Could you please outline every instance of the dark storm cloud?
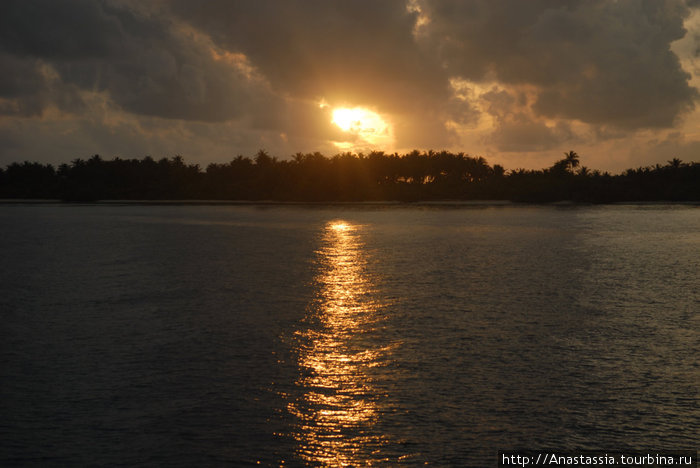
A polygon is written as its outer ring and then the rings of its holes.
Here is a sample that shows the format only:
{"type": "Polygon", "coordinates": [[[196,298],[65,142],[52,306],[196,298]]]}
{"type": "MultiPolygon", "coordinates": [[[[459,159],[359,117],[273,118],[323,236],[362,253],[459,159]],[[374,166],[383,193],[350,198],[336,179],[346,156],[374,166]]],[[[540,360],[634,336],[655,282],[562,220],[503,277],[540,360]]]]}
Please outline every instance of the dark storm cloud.
{"type": "Polygon", "coordinates": [[[450,72],[471,80],[496,80],[504,84],[537,86],[540,92],[533,108],[539,115],[630,128],[671,126],[678,115],[691,108],[697,96],[696,90],[688,85],[689,76],[681,67],[678,57],[670,49],[670,43],[685,36],[683,21],[690,13],[685,4],[678,0],[587,0],[562,2],[558,0],[478,0],[467,2],[455,0],[441,0],[420,3],[430,20],[423,33],[423,39],[436,49],[450,72]]]}
{"type": "Polygon", "coordinates": [[[103,3],[87,0],[54,1],[18,0],[5,0],[0,5],[0,47],[9,52],[17,54],[50,59],[74,59],[110,56],[118,53],[123,31],[118,17],[107,11],[103,3]]]}
{"type": "Polygon", "coordinates": [[[5,53],[0,52],[0,68],[9,72],[0,73],[0,98],[6,98],[0,104],[0,114],[21,115],[27,116],[39,114],[43,108],[46,98],[45,94],[48,89],[47,79],[40,71],[39,63],[34,60],[27,60],[5,53]]]}
{"type": "MultiPolygon", "coordinates": [[[[108,92],[112,100],[124,109],[137,114],[194,120],[217,121],[238,117],[253,107],[271,107],[273,103],[243,69],[222,58],[217,59],[205,42],[185,33],[169,20],[160,16],[139,14],[123,5],[79,0],[57,2],[50,0],[9,1],[2,3],[0,9],[2,50],[16,62],[13,68],[21,73],[35,86],[37,96],[49,86],[36,63],[48,64],[59,76],[53,85],[51,97],[60,102],[62,93],[74,86],[87,91],[108,92]]],[[[11,84],[2,89],[4,97],[14,99],[16,108],[31,105],[32,97],[11,84]]]]}

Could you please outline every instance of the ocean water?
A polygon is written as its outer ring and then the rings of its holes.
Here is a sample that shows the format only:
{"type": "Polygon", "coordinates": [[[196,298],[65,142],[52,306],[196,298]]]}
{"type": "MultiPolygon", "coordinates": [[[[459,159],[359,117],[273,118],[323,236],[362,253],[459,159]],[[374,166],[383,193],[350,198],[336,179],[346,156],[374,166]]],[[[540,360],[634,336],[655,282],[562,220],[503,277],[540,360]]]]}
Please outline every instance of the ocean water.
{"type": "Polygon", "coordinates": [[[576,206],[398,205],[290,206],[68,205],[0,205],[0,466],[390,466],[399,465],[496,466],[498,450],[554,448],[566,449],[645,450],[696,449],[699,441],[700,327],[700,207],[677,205],[576,206]]]}

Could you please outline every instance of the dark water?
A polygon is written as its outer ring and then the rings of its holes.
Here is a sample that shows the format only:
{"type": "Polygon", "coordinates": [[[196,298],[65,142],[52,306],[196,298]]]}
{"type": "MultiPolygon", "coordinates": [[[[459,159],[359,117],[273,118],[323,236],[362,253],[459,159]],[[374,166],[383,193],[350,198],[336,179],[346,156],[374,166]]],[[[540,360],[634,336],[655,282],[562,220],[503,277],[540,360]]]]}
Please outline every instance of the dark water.
{"type": "Polygon", "coordinates": [[[699,440],[700,264],[700,207],[686,206],[534,207],[449,207],[59,206],[0,206],[0,331],[0,465],[105,465],[238,466],[246,464],[336,466],[417,464],[495,466],[497,451],[517,448],[696,449],[699,440]]]}

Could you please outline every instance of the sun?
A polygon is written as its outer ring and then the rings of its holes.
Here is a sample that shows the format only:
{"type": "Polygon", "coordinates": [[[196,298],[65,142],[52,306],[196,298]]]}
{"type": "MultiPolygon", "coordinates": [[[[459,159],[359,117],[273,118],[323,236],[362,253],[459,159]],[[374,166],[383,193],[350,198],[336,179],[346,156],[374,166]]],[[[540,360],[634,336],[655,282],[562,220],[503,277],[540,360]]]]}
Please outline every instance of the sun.
{"type": "Polygon", "coordinates": [[[365,146],[391,146],[393,143],[393,128],[384,118],[374,111],[361,107],[347,108],[349,107],[340,107],[334,109],[332,113],[332,122],[342,130],[351,134],[360,139],[359,143],[339,142],[335,142],[336,146],[345,149],[356,149],[365,146]]]}
{"type": "Polygon", "coordinates": [[[332,114],[332,122],[342,129],[343,131],[357,133],[380,133],[388,127],[387,123],[376,113],[367,109],[359,107],[353,108],[336,108],[332,114]]]}

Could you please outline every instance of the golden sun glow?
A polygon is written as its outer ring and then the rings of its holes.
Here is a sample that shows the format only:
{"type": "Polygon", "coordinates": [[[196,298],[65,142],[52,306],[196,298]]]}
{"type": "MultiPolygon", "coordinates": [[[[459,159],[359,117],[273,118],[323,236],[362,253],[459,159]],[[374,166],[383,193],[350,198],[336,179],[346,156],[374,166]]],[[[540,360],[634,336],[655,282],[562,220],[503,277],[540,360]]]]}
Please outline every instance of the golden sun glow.
{"type": "Polygon", "coordinates": [[[356,149],[368,146],[380,146],[389,147],[393,145],[393,127],[382,116],[375,112],[365,108],[359,107],[349,108],[342,107],[333,109],[332,116],[332,122],[345,132],[352,134],[356,138],[351,142],[347,141],[334,143],[339,147],[343,149],[356,149]]]}
{"type": "Polygon", "coordinates": [[[334,230],[335,231],[344,231],[350,229],[350,225],[344,222],[337,222],[329,225],[330,229],[334,230]]]}

